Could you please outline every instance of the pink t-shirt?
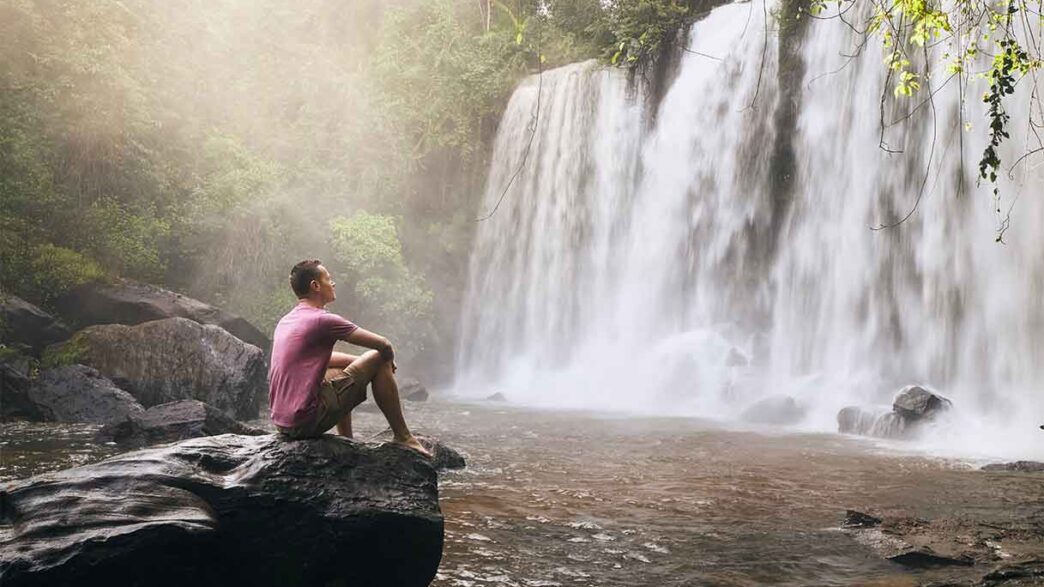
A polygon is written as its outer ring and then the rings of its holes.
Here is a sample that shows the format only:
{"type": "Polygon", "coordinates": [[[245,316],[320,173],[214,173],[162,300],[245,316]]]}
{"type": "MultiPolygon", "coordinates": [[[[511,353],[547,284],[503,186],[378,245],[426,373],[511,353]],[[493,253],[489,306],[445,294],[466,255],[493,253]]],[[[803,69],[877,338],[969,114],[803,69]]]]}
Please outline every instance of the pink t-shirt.
{"type": "Polygon", "coordinates": [[[269,377],[270,416],[275,425],[287,428],[309,423],[315,416],[318,394],[318,387],[322,380],[336,340],[345,340],[356,329],[356,325],[340,316],[301,302],[280,320],[274,331],[269,377]]]}

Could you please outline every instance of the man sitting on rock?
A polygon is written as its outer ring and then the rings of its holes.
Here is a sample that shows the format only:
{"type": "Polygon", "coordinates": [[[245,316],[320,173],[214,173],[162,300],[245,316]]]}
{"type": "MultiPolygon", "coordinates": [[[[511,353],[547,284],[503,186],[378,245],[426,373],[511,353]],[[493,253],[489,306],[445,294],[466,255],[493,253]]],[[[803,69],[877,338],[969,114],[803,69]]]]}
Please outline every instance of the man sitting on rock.
{"type": "Polygon", "coordinates": [[[327,311],[324,307],[336,299],[335,284],[326,268],[317,260],[306,260],[295,265],[290,272],[290,286],[299,299],[298,304],[278,322],[274,333],[269,377],[271,418],[281,434],[294,439],[319,437],[335,425],[342,436],[352,438],[351,410],[365,399],[367,385],[372,382],[374,400],[386,418],[392,430],[395,442],[416,450],[426,456],[431,456],[412,434],[405,423],[394,374],[396,367],[393,347],[385,337],[361,328],[342,317],[327,311]],[[372,349],[358,356],[332,351],[337,339],[372,349]]]}

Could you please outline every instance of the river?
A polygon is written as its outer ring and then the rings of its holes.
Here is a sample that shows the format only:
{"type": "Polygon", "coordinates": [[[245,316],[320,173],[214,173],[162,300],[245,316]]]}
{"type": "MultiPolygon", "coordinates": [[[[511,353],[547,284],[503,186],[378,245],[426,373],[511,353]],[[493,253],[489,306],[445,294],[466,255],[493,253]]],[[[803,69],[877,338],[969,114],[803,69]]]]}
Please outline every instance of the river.
{"type": "MultiPolygon", "coordinates": [[[[438,437],[468,455],[468,468],[440,477],[440,500],[446,523],[446,545],[435,587],[505,586],[546,587],[561,585],[608,586],[757,585],[918,585],[933,581],[975,579],[989,569],[982,566],[912,572],[885,560],[838,529],[847,508],[883,515],[967,521],[1035,533],[1036,538],[1001,543],[1014,557],[1044,554],[1044,484],[1041,474],[989,473],[977,470],[981,462],[937,458],[903,450],[904,446],[830,434],[797,433],[778,428],[742,428],[694,418],[646,417],[579,411],[548,411],[489,402],[461,403],[438,401],[408,405],[408,418],[416,432],[438,437]]],[[[9,480],[42,471],[82,464],[113,454],[115,448],[90,444],[90,426],[4,425],[0,479],[9,480]]],[[[357,436],[364,439],[379,434],[386,427],[383,418],[373,411],[356,413],[357,436]]]]}

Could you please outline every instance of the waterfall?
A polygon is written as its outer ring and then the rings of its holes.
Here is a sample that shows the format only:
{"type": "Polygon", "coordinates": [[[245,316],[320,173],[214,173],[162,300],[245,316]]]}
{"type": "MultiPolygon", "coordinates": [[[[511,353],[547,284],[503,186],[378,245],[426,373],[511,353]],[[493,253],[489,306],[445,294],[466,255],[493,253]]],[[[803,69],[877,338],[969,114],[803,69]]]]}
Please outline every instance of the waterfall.
{"type": "MultiPolygon", "coordinates": [[[[622,72],[589,62],[556,69],[525,80],[510,99],[496,139],[483,210],[496,212],[479,224],[472,254],[457,359],[457,391],[474,397],[502,391],[510,400],[533,405],[733,419],[765,397],[788,396],[807,409],[799,429],[836,431],[836,413],[846,405],[888,405],[902,384],[928,384],[954,401],[956,414],[926,442],[960,453],[1042,454],[1044,443],[1044,302],[1044,164],[1038,154],[1001,179],[1000,216],[989,185],[975,185],[984,132],[966,132],[960,122],[985,125],[981,105],[971,97],[960,114],[956,81],[919,106],[928,91],[884,110],[885,121],[910,117],[881,131],[882,49],[870,43],[856,59],[839,55],[858,44],[851,31],[835,20],[807,24],[801,44],[780,44],[766,26],[759,3],[720,6],[695,24],[663,98],[648,96],[622,72]],[[993,242],[1008,207],[1014,201],[1004,245],[993,242]],[[904,217],[917,202],[917,210],[898,227],[870,230],[904,217]]],[[[1024,87],[1009,100],[1011,135],[1001,156],[1010,165],[1026,146],[1029,90],[1024,87]]]]}

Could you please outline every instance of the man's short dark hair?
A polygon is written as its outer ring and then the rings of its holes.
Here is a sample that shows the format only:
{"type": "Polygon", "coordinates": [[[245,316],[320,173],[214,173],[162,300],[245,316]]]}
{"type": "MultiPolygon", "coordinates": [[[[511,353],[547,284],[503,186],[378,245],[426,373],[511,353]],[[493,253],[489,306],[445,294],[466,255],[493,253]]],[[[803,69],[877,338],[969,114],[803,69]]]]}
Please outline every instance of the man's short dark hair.
{"type": "Polygon", "coordinates": [[[317,281],[321,279],[321,273],[318,268],[322,263],[317,259],[301,261],[292,267],[290,274],[290,286],[298,298],[302,298],[307,297],[310,291],[310,284],[313,280],[317,281]]]}

